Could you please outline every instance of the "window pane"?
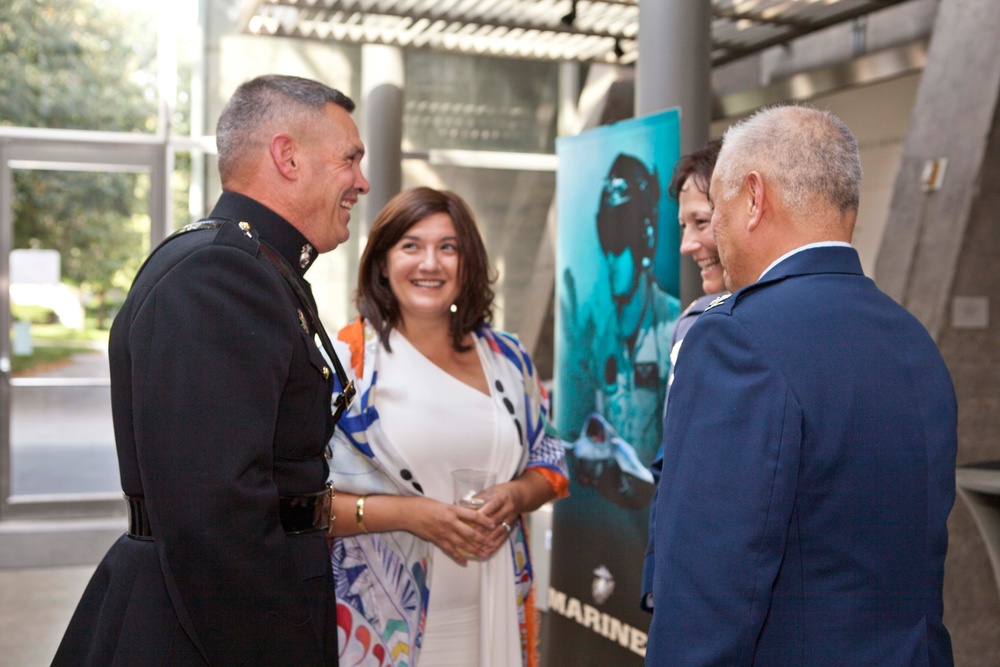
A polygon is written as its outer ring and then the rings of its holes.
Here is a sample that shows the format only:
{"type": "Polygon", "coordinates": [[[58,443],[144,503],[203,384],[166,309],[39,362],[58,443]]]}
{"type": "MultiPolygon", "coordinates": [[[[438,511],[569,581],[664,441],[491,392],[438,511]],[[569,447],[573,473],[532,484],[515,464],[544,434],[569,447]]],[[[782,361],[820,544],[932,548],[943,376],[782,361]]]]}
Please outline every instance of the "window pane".
{"type": "Polygon", "coordinates": [[[12,494],[99,492],[114,492],[120,490],[111,417],[107,343],[111,321],[147,251],[150,225],[148,213],[149,179],[148,174],[23,170],[14,171],[14,249],[11,253],[11,343],[13,367],[10,434],[12,494]]]}
{"type": "Polygon", "coordinates": [[[12,126],[151,133],[155,131],[157,122],[156,89],[156,39],[155,3],[90,0],[34,0],[25,2],[0,2],[0,69],[0,124],[12,126]]]}
{"type": "Polygon", "coordinates": [[[456,149],[540,153],[554,153],[558,81],[558,65],[552,63],[454,55],[431,52],[414,51],[406,53],[406,79],[404,109],[404,146],[417,150],[452,148],[456,149]]]}

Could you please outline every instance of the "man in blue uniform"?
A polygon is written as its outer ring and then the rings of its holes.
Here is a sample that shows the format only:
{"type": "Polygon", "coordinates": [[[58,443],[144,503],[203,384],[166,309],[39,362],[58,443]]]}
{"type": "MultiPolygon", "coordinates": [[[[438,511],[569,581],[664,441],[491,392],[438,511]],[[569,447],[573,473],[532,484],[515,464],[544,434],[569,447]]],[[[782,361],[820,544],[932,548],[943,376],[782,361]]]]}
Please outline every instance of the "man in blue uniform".
{"type": "Polygon", "coordinates": [[[728,130],[711,182],[712,223],[731,296],[708,309],[692,326],[676,365],[666,418],[667,441],[656,506],[654,608],[647,652],[647,665],[779,665],[783,667],[952,665],[951,641],[942,621],[942,590],[948,515],[953,504],[956,439],[956,402],[949,373],[925,328],[863,275],[856,250],[849,246],[858,207],[861,172],[856,141],[844,124],[832,115],[802,106],[767,109],[728,130]]]}
{"type": "Polygon", "coordinates": [[[347,240],[351,208],[369,187],[359,167],[364,148],[350,114],[354,104],[341,93],[313,80],[267,75],[242,84],[223,111],[216,131],[223,192],[208,222],[168,239],[147,259],[113,325],[109,344],[114,424],[122,484],[130,512],[128,532],[111,547],[89,583],[55,658],[54,665],[337,665],[336,619],[326,534],[331,520],[325,449],[337,417],[330,411],[336,366],[317,349],[316,335],[324,336],[304,274],[316,257],[347,240]]]}

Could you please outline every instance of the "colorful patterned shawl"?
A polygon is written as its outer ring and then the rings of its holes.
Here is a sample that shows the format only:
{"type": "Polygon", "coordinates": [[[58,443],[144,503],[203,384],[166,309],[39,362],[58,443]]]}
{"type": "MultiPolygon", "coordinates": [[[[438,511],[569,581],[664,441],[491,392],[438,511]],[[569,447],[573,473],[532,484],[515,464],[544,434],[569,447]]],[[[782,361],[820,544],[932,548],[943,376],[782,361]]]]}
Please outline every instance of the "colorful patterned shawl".
{"type": "MultiPolygon", "coordinates": [[[[399,531],[388,533],[370,533],[334,539],[331,554],[336,588],[341,664],[381,667],[414,667],[421,642],[430,592],[431,545],[408,532],[399,531]]],[[[375,403],[377,378],[376,361],[382,346],[373,327],[359,319],[340,331],[333,345],[340,359],[350,359],[348,371],[355,381],[357,396],[339,423],[332,441],[331,477],[336,489],[359,494],[423,495],[420,485],[382,431],[375,403]]],[[[504,389],[493,396],[513,416],[524,446],[516,474],[532,468],[542,474],[560,497],[567,495],[568,477],[562,445],[547,432],[548,396],[537,377],[532,362],[517,338],[484,325],[474,334],[489,345],[492,375],[504,389]]],[[[526,667],[536,666],[536,625],[532,587],[532,572],[523,520],[517,521],[509,541],[514,570],[523,663],[526,667]]]]}

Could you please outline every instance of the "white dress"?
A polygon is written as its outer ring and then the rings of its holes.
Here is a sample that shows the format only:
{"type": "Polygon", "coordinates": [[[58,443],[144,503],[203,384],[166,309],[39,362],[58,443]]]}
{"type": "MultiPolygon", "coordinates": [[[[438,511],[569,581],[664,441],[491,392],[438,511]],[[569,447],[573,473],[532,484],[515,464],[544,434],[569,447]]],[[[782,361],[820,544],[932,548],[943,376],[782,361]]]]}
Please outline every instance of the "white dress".
{"type": "MultiPolygon", "coordinates": [[[[424,356],[398,332],[393,331],[388,340],[393,353],[382,352],[379,359],[378,411],[384,433],[399,452],[411,463],[427,497],[449,503],[453,501],[451,470],[463,468],[476,468],[501,471],[510,470],[510,458],[519,441],[513,420],[499,412],[493,399],[444,371],[424,356]]],[[[481,625],[480,612],[484,578],[506,576],[504,569],[471,560],[463,567],[434,546],[429,602],[424,636],[417,662],[418,667],[473,667],[488,664],[497,647],[481,647],[481,625]]],[[[490,559],[510,558],[510,551],[501,547],[490,559]]],[[[511,665],[520,665],[519,638],[516,662],[506,661],[511,665]]],[[[498,473],[498,483],[510,478],[498,473]]],[[[487,381],[492,375],[484,362],[487,381]]],[[[476,345],[482,363],[484,351],[476,345]]],[[[503,654],[509,655],[514,647],[508,646],[503,654]]],[[[509,598],[513,598],[512,578],[509,598]]]]}

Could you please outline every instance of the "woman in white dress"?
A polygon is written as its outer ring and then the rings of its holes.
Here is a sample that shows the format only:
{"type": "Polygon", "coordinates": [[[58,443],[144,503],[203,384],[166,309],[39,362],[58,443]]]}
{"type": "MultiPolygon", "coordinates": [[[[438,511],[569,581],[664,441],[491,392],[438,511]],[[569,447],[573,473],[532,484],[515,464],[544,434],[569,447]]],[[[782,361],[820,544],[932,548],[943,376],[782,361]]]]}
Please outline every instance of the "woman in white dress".
{"type": "Polygon", "coordinates": [[[388,203],[372,226],[359,271],[357,305],[361,318],[339,332],[335,346],[356,385],[357,397],[342,419],[332,442],[331,478],[335,488],[332,557],[337,590],[341,664],[484,667],[534,666],[535,621],[530,564],[522,515],[565,493],[568,483],[562,446],[546,433],[548,402],[528,355],[514,336],[490,328],[493,294],[485,246],[467,205],[454,193],[418,187],[404,192],[388,203]],[[454,505],[451,472],[464,467],[494,471],[498,483],[483,494],[487,502],[477,511],[454,505]]]}

